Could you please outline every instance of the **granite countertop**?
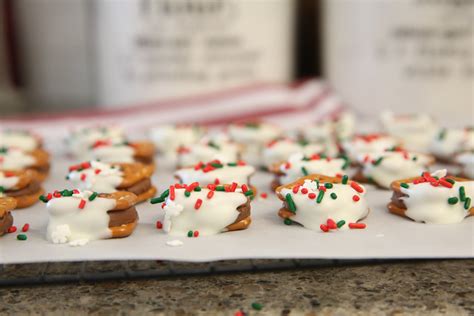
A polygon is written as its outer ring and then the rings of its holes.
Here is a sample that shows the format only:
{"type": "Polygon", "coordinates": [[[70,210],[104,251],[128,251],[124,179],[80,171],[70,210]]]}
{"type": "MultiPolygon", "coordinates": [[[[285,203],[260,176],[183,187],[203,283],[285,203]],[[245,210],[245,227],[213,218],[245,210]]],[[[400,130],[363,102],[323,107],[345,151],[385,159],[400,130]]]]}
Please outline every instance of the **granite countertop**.
{"type": "Polygon", "coordinates": [[[178,315],[207,314],[233,315],[241,309],[249,315],[321,315],[386,314],[394,315],[409,314],[449,314],[474,315],[474,260],[444,260],[440,261],[411,261],[376,264],[353,264],[342,266],[310,268],[299,268],[285,271],[218,273],[207,275],[165,277],[148,279],[118,280],[15,286],[4,286],[0,288],[0,314],[76,314],[87,313],[103,315],[116,314],[167,314],[178,315]],[[261,304],[262,309],[258,312],[251,303],[261,304]]]}

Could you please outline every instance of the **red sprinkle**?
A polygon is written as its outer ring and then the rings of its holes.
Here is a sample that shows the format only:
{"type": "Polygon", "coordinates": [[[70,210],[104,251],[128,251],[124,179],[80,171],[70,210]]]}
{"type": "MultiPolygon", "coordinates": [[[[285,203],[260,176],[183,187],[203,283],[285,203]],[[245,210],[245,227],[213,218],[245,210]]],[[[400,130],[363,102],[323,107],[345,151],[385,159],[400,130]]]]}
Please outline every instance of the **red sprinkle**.
{"type": "Polygon", "coordinates": [[[101,169],[95,169],[95,174],[97,174],[101,173],[101,169]]]}
{"type": "Polygon", "coordinates": [[[214,193],[214,190],[213,192],[212,190],[208,192],[207,197],[209,199],[211,199],[213,197],[214,193]]]}
{"type": "Polygon", "coordinates": [[[157,221],[156,224],[156,228],[158,229],[162,229],[163,225],[161,221],[157,221]]]}
{"type": "Polygon", "coordinates": [[[238,166],[245,166],[246,164],[246,162],[242,160],[239,160],[237,163],[238,166]]]}
{"type": "Polygon", "coordinates": [[[323,232],[328,232],[329,230],[329,229],[326,225],[322,224],[321,223],[320,228],[323,232]]]}
{"type": "Polygon", "coordinates": [[[300,186],[299,185],[294,187],[293,187],[292,191],[294,192],[292,193],[296,193],[294,194],[298,193],[300,186]]]}
{"type": "Polygon", "coordinates": [[[90,168],[91,166],[90,162],[83,162],[82,164],[81,162],[81,167],[84,169],[90,168]]]}
{"type": "Polygon", "coordinates": [[[238,184],[235,182],[233,182],[230,188],[230,192],[235,192],[235,191],[237,188],[238,184]]]}
{"type": "Polygon", "coordinates": [[[321,191],[327,192],[326,191],[326,187],[324,186],[319,186],[318,190],[319,189],[321,191]]]}
{"type": "Polygon", "coordinates": [[[241,188],[243,193],[247,192],[249,190],[246,184],[243,184],[241,188]]]}
{"type": "MultiPolygon", "coordinates": [[[[197,210],[201,207],[202,203],[202,199],[197,199],[195,203],[194,208],[197,210]]],[[[211,190],[210,192],[212,192],[211,190]]]]}
{"type": "Polygon", "coordinates": [[[352,181],[351,184],[350,184],[353,189],[359,193],[363,193],[363,188],[356,182],[352,181]]]}
{"type": "Polygon", "coordinates": [[[27,232],[29,230],[30,226],[27,222],[26,224],[24,224],[22,228],[22,232],[27,232]]]}
{"type": "Polygon", "coordinates": [[[309,193],[308,196],[309,199],[315,199],[316,198],[316,194],[314,193],[309,193]]]}
{"type": "Polygon", "coordinates": [[[17,227],[15,226],[11,226],[10,229],[9,227],[7,232],[9,233],[13,233],[17,231],[17,227]]]}
{"type": "Polygon", "coordinates": [[[288,162],[286,162],[285,165],[285,169],[290,169],[291,168],[291,164],[288,162]]]}
{"type": "Polygon", "coordinates": [[[169,194],[170,200],[174,201],[175,199],[175,188],[174,186],[170,186],[169,190],[169,194]]]}
{"type": "Polygon", "coordinates": [[[439,181],[439,185],[440,184],[445,187],[450,188],[454,187],[453,186],[453,184],[447,181],[446,180],[445,178],[441,178],[439,181]]]}
{"type": "Polygon", "coordinates": [[[352,198],[354,202],[355,201],[356,202],[360,200],[360,197],[356,195],[355,194],[352,198]]]}
{"type": "Polygon", "coordinates": [[[217,177],[214,181],[214,182],[216,185],[220,184],[220,181],[217,177]]]}
{"type": "Polygon", "coordinates": [[[198,237],[199,235],[199,231],[194,231],[193,235],[194,237],[198,237]]]}
{"type": "Polygon", "coordinates": [[[163,210],[166,205],[166,203],[162,203],[161,207],[162,207],[163,210]]]}
{"type": "Polygon", "coordinates": [[[352,229],[364,229],[366,228],[366,224],[364,223],[349,223],[349,228],[352,229]]]}
{"type": "Polygon", "coordinates": [[[84,173],[82,174],[81,175],[80,180],[83,181],[86,179],[86,174],[84,173]]]}
{"type": "Polygon", "coordinates": [[[268,197],[267,193],[264,192],[260,194],[261,198],[266,199],[268,197]]]}
{"type": "Polygon", "coordinates": [[[83,199],[82,198],[78,206],[79,209],[83,209],[85,207],[86,203],[87,202],[83,199]]]}
{"type": "Polygon", "coordinates": [[[328,219],[327,222],[327,227],[330,229],[337,229],[337,225],[335,221],[331,219],[328,219]]]}
{"type": "Polygon", "coordinates": [[[307,194],[308,193],[308,189],[306,188],[302,188],[301,191],[302,194],[307,194]]]}
{"type": "Polygon", "coordinates": [[[319,160],[320,159],[320,155],[316,154],[314,154],[309,158],[312,160],[319,160]]]}
{"type": "Polygon", "coordinates": [[[199,162],[199,163],[195,165],[194,170],[198,170],[201,169],[204,164],[202,163],[204,162],[199,162]]]}

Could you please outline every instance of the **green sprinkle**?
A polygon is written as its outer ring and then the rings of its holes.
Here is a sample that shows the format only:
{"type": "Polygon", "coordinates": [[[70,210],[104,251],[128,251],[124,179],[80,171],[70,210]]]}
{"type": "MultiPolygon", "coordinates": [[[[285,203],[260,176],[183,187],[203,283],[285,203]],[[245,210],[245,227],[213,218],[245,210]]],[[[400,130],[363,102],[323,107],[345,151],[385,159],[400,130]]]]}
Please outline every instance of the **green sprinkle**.
{"type": "Polygon", "coordinates": [[[4,187],[2,186],[0,186],[0,193],[4,193],[5,191],[4,187]]]}
{"type": "Polygon", "coordinates": [[[325,183],[324,186],[328,189],[329,189],[333,188],[333,184],[331,183],[325,183]]]}
{"type": "Polygon", "coordinates": [[[253,196],[254,194],[255,193],[251,190],[249,190],[245,192],[244,195],[247,196],[253,196]]]}
{"type": "Polygon", "coordinates": [[[467,210],[470,208],[471,202],[471,198],[469,197],[467,197],[464,203],[464,209],[467,210]]]}
{"type": "Polygon", "coordinates": [[[89,197],[89,201],[93,201],[98,195],[98,193],[97,192],[93,192],[89,197]]]}
{"type": "Polygon", "coordinates": [[[27,240],[27,235],[23,234],[18,234],[17,236],[17,240],[19,240],[23,241],[27,240]]]}
{"type": "Polygon", "coordinates": [[[40,200],[45,203],[49,202],[48,201],[47,197],[43,195],[42,194],[39,198],[39,200],[40,200]]]}
{"type": "Polygon", "coordinates": [[[310,158],[305,156],[305,157],[302,158],[302,161],[310,161],[311,159],[310,158]]]}
{"type": "Polygon", "coordinates": [[[161,197],[152,198],[150,201],[151,204],[155,204],[164,202],[165,200],[165,198],[164,198],[160,196],[161,197]]]}
{"type": "Polygon", "coordinates": [[[337,200],[337,194],[333,192],[333,193],[330,194],[330,197],[335,200],[336,198],[337,200]]]}
{"type": "Polygon", "coordinates": [[[308,174],[308,172],[306,168],[305,167],[301,167],[301,170],[304,176],[307,176],[308,174]]]}
{"type": "Polygon", "coordinates": [[[450,197],[449,199],[448,197],[448,202],[450,205],[454,205],[454,204],[458,203],[459,199],[456,197],[450,197]]]}
{"type": "Polygon", "coordinates": [[[319,204],[323,199],[325,192],[321,190],[322,191],[319,191],[316,202],[319,204]]]}
{"type": "Polygon", "coordinates": [[[406,189],[410,188],[408,187],[410,186],[406,183],[401,183],[400,186],[406,189]]]}
{"type": "Polygon", "coordinates": [[[245,124],[245,127],[249,128],[253,128],[255,129],[259,128],[259,123],[257,123],[249,122],[245,124]]]}
{"type": "Polygon", "coordinates": [[[237,166],[237,163],[233,162],[235,163],[229,163],[226,165],[233,167],[237,166]]]}
{"type": "Polygon", "coordinates": [[[65,178],[65,180],[70,180],[70,178],[68,174],[65,178]]]}
{"type": "Polygon", "coordinates": [[[377,166],[380,165],[381,162],[383,161],[384,157],[379,157],[378,159],[373,162],[373,165],[377,166]]]}
{"type": "Polygon", "coordinates": [[[293,221],[291,219],[287,218],[284,219],[284,224],[287,225],[292,225],[293,221]]]}
{"type": "Polygon", "coordinates": [[[446,181],[454,185],[455,184],[455,180],[449,178],[445,178],[445,182],[446,181]]]}
{"type": "Polygon", "coordinates": [[[201,187],[198,186],[194,188],[194,191],[199,192],[202,190],[201,187]]]}
{"type": "Polygon", "coordinates": [[[211,163],[210,165],[215,168],[221,168],[224,166],[222,164],[216,163],[211,163]]]}
{"type": "Polygon", "coordinates": [[[186,197],[188,197],[192,194],[191,193],[190,191],[185,191],[185,193],[184,193],[186,197]]]}
{"type": "Polygon", "coordinates": [[[342,178],[342,184],[347,184],[349,177],[346,175],[345,174],[342,178]]]}
{"type": "Polygon", "coordinates": [[[439,140],[443,140],[446,136],[447,131],[446,129],[442,129],[439,134],[438,137],[439,140]]]}
{"type": "Polygon", "coordinates": [[[465,191],[465,187],[463,186],[462,185],[459,189],[459,194],[460,200],[464,202],[466,199],[465,191]]]}
{"type": "Polygon", "coordinates": [[[298,144],[302,146],[306,146],[310,143],[306,140],[300,140],[299,139],[298,144]]]}
{"type": "Polygon", "coordinates": [[[6,147],[0,147],[0,153],[4,154],[8,152],[8,148],[6,147]]]}
{"type": "Polygon", "coordinates": [[[412,159],[412,161],[417,161],[418,157],[416,156],[415,155],[412,159]]]}
{"type": "Polygon", "coordinates": [[[285,197],[289,208],[291,212],[295,213],[296,211],[296,207],[294,202],[290,193],[287,193],[285,197]]]}
{"type": "Polygon", "coordinates": [[[190,230],[189,232],[188,230],[187,237],[193,237],[193,231],[190,230]]]}
{"type": "Polygon", "coordinates": [[[255,310],[259,311],[262,310],[263,306],[262,304],[254,302],[254,303],[251,304],[251,307],[255,310]]]}
{"type": "Polygon", "coordinates": [[[208,144],[209,147],[212,147],[218,150],[220,150],[220,146],[219,146],[212,141],[211,140],[208,144]]]}
{"type": "Polygon", "coordinates": [[[345,220],[341,220],[337,222],[337,227],[340,228],[345,225],[346,221],[345,223],[345,220]]]}
{"type": "Polygon", "coordinates": [[[63,190],[61,193],[62,196],[64,197],[68,197],[73,195],[73,191],[71,190],[63,190]]]}
{"type": "Polygon", "coordinates": [[[167,197],[169,196],[169,189],[165,190],[160,196],[160,198],[164,199],[163,200],[167,197]]]}
{"type": "Polygon", "coordinates": [[[222,186],[217,186],[215,190],[218,191],[225,191],[225,187],[221,185],[222,186]]]}

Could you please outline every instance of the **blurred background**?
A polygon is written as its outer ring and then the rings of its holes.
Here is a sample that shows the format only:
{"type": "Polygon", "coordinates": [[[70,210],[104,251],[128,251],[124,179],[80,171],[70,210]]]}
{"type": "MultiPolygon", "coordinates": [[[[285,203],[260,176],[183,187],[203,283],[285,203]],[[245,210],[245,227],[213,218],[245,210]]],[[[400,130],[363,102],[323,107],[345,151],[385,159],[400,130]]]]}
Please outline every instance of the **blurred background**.
{"type": "Polygon", "coordinates": [[[474,101],[474,1],[470,0],[67,0],[0,0],[0,109],[2,117],[10,114],[128,107],[151,102],[176,99],[265,83],[290,83],[312,77],[322,78],[358,113],[365,115],[388,109],[397,112],[427,112],[437,117],[472,124],[474,101]]]}

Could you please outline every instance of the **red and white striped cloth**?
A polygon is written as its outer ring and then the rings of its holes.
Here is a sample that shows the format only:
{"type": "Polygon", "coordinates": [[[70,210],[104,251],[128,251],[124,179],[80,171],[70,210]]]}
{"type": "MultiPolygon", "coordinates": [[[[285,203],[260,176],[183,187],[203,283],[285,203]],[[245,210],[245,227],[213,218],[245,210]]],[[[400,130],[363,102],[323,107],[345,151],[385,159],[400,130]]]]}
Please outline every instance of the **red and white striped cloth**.
{"type": "Polygon", "coordinates": [[[84,111],[73,111],[65,113],[47,113],[30,116],[0,118],[0,127],[5,128],[24,128],[32,130],[49,139],[63,135],[72,127],[78,126],[118,124],[134,134],[141,134],[150,127],[165,123],[198,123],[211,126],[225,125],[232,122],[253,119],[261,119],[280,124],[287,129],[307,123],[319,121],[337,116],[344,108],[340,99],[334,95],[326,83],[319,80],[313,79],[291,85],[263,84],[229,90],[217,93],[174,100],[156,102],[106,110],[97,109],[84,111]]]}

